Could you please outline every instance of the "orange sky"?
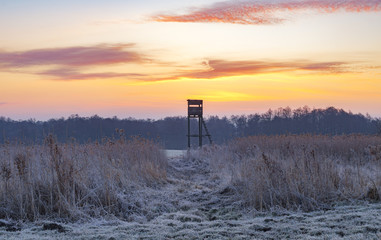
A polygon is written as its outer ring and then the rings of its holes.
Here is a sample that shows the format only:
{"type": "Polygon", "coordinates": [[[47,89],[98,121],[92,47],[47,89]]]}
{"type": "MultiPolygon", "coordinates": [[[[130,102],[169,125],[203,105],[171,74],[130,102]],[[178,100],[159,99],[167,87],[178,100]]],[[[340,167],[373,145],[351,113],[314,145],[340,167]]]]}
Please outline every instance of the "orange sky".
{"type": "Polygon", "coordinates": [[[17,0],[10,2],[0,2],[0,115],[17,119],[37,118],[42,120],[78,114],[82,116],[98,115],[108,117],[158,118],[186,114],[186,99],[195,98],[205,99],[205,111],[207,115],[249,114],[287,106],[294,108],[306,105],[318,108],[332,106],[381,117],[381,23],[381,1],[272,1],[227,1],[223,2],[207,1],[163,1],[159,3],[151,1],[111,1],[107,3],[94,1],[55,3],[40,0],[33,3],[17,0]]]}

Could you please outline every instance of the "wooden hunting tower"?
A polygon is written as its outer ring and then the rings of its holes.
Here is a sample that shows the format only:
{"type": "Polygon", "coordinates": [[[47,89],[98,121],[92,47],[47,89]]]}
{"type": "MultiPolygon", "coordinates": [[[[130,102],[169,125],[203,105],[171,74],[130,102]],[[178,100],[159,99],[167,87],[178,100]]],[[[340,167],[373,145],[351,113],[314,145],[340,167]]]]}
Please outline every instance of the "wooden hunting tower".
{"type": "Polygon", "coordinates": [[[203,100],[187,100],[188,104],[188,136],[187,134],[188,140],[188,148],[192,147],[191,146],[191,143],[190,138],[193,137],[197,137],[199,140],[199,145],[201,148],[202,144],[202,138],[205,136],[209,137],[208,138],[210,143],[212,144],[212,140],[205,123],[203,119],[203,100]],[[198,118],[198,134],[191,134],[191,118],[198,118]],[[204,126],[207,135],[203,135],[202,125],[203,126],[204,126]]]}

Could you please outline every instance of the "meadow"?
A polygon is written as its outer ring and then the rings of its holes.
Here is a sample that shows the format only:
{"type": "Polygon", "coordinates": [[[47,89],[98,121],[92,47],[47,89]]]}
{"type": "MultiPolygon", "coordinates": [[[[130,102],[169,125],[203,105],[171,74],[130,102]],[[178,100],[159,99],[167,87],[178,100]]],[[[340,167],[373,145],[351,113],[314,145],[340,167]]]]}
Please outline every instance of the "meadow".
{"type": "Polygon", "coordinates": [[[20,143],[7,143],[1,146],[0,161],[1,172],[0,201],[0,236],[10,239],[233,239],[306,238],[310,239],[333,238],[357,239],[361,238],[376,239],[381,236],[380,194],[381,184],[381,140],[380,136],[358,135],[328,136],[324,135],[302,135],[258,136],[238,138],[223,145],[210,145],[186,151],[163,151],[159,144],[142,138],[125,139],[122,132],[119,138],[83,144],[72,143],[58,143],[52,135],[46,138],[44,144],[28,145],[20,143]]]}

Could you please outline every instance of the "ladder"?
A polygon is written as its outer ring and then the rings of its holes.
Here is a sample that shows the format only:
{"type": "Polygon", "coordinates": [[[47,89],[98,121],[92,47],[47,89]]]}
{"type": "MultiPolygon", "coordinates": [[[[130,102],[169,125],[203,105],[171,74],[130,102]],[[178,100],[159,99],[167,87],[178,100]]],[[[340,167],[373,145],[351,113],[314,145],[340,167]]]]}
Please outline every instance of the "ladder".
{"type": "Polygon", "coordinates": [[[203,136],[207,136],[209,140],[210,144],[213,144],[211,136],[209,132],[205,123],[204,119],[202,117],[201,121],[202,119],[202,123],[206,132],[206,135],[203,136]]]}

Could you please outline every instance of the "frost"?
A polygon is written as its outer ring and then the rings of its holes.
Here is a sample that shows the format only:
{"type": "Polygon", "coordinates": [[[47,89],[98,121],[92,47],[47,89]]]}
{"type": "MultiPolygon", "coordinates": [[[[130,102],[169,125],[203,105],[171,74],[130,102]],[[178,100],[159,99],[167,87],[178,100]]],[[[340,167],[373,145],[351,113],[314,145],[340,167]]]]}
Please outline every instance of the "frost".
{"type": "Polygon", "coordinates": [[[121,220],[111,216],[86,222],[68,223],[57,221],[56,224],[66,231],[62,232],[55,230],[44,230],[44,226],[55,222],[38,222],[21,224],[21,231],[7,232],[6,227],[16,223],[9,221],[4,221],[0,228],[0,239],[90,239],[103,239],[107,240],[120,239],[287,239],[379,239],[381,235],[381,203],[372,203],[361,201],[343,204],[338,203],[330,209],[307,212],[299,211],[290,211],[283,209],[272,209],[266,212],[256,211],[246,207],[239,197],[236,187],[227,184],[226,179],[215,175],[210,170],[208,159],[198,156],[196,151],[188,156],[186,152],[171,152],[168,158],[167,182],[161,185],[147,186],[137,186],[134,190],[120,194],[126,201],[126,209],[131,209],[126,214],[126,220],[121,220]]]}

